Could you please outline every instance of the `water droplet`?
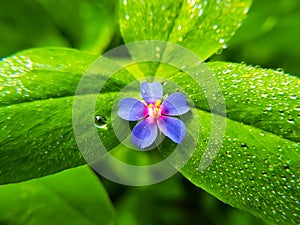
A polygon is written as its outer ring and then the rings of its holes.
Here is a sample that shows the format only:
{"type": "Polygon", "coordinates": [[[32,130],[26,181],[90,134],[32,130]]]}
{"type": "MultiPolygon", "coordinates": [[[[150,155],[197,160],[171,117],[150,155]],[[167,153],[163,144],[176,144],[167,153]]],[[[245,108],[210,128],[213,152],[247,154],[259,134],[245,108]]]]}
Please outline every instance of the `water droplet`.
{"type": "Polygon", "coordinates": [[[268,111],[272,111],[272,105],[268,105],[270,106],[266,107],[267,112],[268,111]]]}
{"type": "Polygon", "coordinates": [[[107,124],[106,119],[104,116],[95,116],[95,126],[98,128],[103,129],[107,128],[107,124]]]}
{"type": "Polygon", "coordinates": [[[225,40],[224,38],[220,38],[219,41],[220,44],[222,44],[226,41],[225,40]]]}
{"type": "Polygon", "coordinates": [[[249,9],[249,7],[247,7],[245,8],[243,13],[246,14],[248,13],[249,9]]]}
{"type": "Polygon", "coordinates": [[[218,29],[218,25],[214,24],[216,25],[212,25],[214,26],[212,27],[214,30],[218,29]]]}
{"type": "Polygon", "coordinates": [[[292,124],[296,123],[295,122],[293,118],[288,118],[288,120],[287,121],[292,124]]]}
{"type": "Polygon", "coordinates": [[[198,13],[198,17],[202,16],[204,11],[203,8],[201,8],[198,13]]]}
{"type": "Polygon", "coordinates": [[[187,68],[187,66],[183,65],[182,67],[181,65],[181,70],[186,70],[187,68]]]}
{"type": "Polygon", "coordinates": [[[298,96],[294,94],[290,94],[289,98],[290,96],[290,99],[294,100],[299,98],[298,97],[298,96]]]}
{"type": "Polygon", "coordinates": [[[182,28],[182,26],[180,25],[178,25],[177,29],[180,31],[182,28]]]}
{"type": "Polygon", "coordinates": [[[245,148],[249,148],[248,147],[246,143],[243,143],[242,142],[241,147],[245,148]]]}
{"type": "Polygon", "coordinates": [[[282,68],[278,68],[275,70],[279,73],[283,74],[284,73],[284,69],[282,68]]]}
{"type": "Polygon", "coordinates": [[[127,21],[128,19],[129,21],[129,17],[130,18],[128,14],[127,13],[125,17],[127,21]]]}

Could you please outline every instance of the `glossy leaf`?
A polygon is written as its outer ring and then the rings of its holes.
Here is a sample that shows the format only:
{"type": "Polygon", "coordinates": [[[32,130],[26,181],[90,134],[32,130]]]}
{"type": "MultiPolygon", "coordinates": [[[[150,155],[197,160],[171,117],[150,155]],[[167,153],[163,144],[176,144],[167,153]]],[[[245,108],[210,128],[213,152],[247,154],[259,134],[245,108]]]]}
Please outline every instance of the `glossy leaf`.
{"type": "Polygon", "coordinates": [[[0,217],[0,224],[6,224],[26,225],[53,224],[87,225],[100,224],[109,225],[114,223],[114,210],[107,194],[104,188],[91,170],[86,166],[67,170],[57,174],[16,184],[11,184],[0,186],[0,196],[1,200],[0,207],[1,212],[0,217]]]}
{"type": "Polygon", "coordinates": [[[299,192],[300,184],[300,131],[299,127],[300,122],[299,105],[300,82],[299,78],[278,71],[263,69],[245,65],[221,62],[208,63],[224,94],[227,110],[226,131],[222,146],[217,156],[211,165],[203,172],[199,171],[200,161],[205,150],[211,133],[211,121],[210,110],[203,93],[193,82],[190,78],[181,73],[171,78],[184,88],[194,101],[198,110],[200,122],[200,138],[197,149],[191,159],[181,171],[183,175],[196,185],[207,191],[226,203],[249,212],[254,215],[279,224],[298,224],[300,220],[300,196],[299,192]]]}
{"type": "Polygon", "coordinates": [[[172,1],[164,0],[162,1],[122,0],[120,10],[120,26],[123,37],[126,43],[144,40],[153,40],[168,41],[177,43],[193,51],[203,60],[205,60],[219,49],[224,48],[226,43],[234,33],[247,13],[251,0],[212,1],[198,0],[192,1],[188,0],[172,1]]]}
{"type": "MultiPolygon", "coordinates": [[[[4,59],[0,62],[0,77],[1,81],[0,92],[0,123],[1,127],[0,138],[0,183],[16,182],[50,174],[85,163],[85,161],[77,148],[73,133],[72,122],[72,110],[73,98],[78,83],[83,74],[95,57],[78,51],[63,49],[36,49],[23,52],[11,57],[4,59]]],[[[109,118],[112,101],[115,97],[115,91],[119,90],[133,78],[127,73],[119,73],[116,79],[112,78],[107,83],[108,89],[102,88],[103,94],[99,95],[98,105],[95,114],[109,118]]],[[[89,98],[89,93],[98,93],[94,86],[104,75],[90,75],[90,85],[86,86],[87,94],[81,98],[89,98]]],[[[105,139],[105,146],[113,146],[119,143],[115,141],[112,129],[102,135],[111,137],[105,139]]],[[[94,121],[94,117],[89,119],[94,121]]]]}
{"type": "MultiPolygon", "coordinates": [[[[223,94],[226,105],[226,111],[227,117],[233,120],[241,122],[275,134],[285,139],[291,140],[295,142],[300,142],[300,87],[300,81],[297,77],[285,74],[281,71],[277,71],[235,63],[217,62],[212,62],[207,64],[215,75],[223,94]]],[[[191,96],[198,108],[206,111],[210,111],[208,104],[203,91],[193,81],[189,76],[184,76],[181,72],[170,78],[184,87],[191,96]]]]}

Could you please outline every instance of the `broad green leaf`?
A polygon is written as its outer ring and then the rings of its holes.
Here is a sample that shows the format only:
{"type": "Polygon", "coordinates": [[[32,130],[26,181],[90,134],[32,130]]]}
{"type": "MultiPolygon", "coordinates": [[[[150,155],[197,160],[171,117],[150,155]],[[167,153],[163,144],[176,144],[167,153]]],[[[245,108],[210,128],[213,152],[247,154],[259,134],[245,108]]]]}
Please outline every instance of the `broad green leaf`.
{"type": "Polygon", "coordinates": [[[205,60],[219,49],[226,47],[225,44],[236,31],[248,10],[251,0],[212,1],[198,0],[188,0],[172,1],[164,0],[162,1],[122,0],[120,10],[120,26],[123,37],[126,43],[144,40],[153,40],[168,41],[176,43],[188,48],[197,54],[203,60],[205,60]]]}
{"type": "Polygon", "coordinates": [[[21,225],[34,224],[38,225],[42,224],[46,225],[51,224],[90,225],[100,224],[107,225],[114,224],[114,210],[107,194],[104,188],[91,170],[86,166],[67,170],[57,174],[16,184],[11,184],[0,186],[0,196],[1,200],[0,207],[1,212],[0,217],[0,223],[4,225],[9,224],[21,225]]]}
{"type": "MultiPolygon", "coordinates": [[[[300,184],[300,131],[299,127],[300,121],[300,102],[299,98],[300,90],[300,82],[299,78],[276,71],[252,67],[247,65],[221,62],[217,62],[208,64],[219,83],[225,98],[227,110],[227,120],[225,137],[219,153],[211,165],[204,171],[199,171],[200,161],[209,140],[211,131],[211,115],[203,93],[189,77],[181,73],[171,78],[189,92],[198,109],[200,121],[200,139],[196,150],[191,159],[181,171],[191,182],[207,191],[226,203],[249,212],[254,215],[279,224],[298,224],[300,220],[300,196],[299,192],[300,184]]],[[[166,146],[162,146],[161,149],[171,149],[166,146]]],[[[170,151],[161,151],[167,155],[170,151]]]]}
{"type": "Polygon", "coordinates": [[[44,49],[36,49],[23,52],[7,58],[3,58],[0,62],[0,82],[1,86],[0,91],[0,106],[15,104],[23,102],[30,102],[36,100],[40,100],[74,95],[77,84],[83,74],[90,64],[94,61],[96,57],[79,51],[62,48],[46,48],[44,49]]]}
{"type": "Polygon", "coordinates": [[[199,171],[200,160],[206,148],[206,144],[209,137],[211,127],[209,114],[199,110],[201,129],[200,143],[191,159],[180,172],[193,183],[210,193],[222,201],[234,207],[241,209],[265,220],[280,224],[298,224],[300,218],[299,215],[299,165],[300,161],[299,152],[299,143],[284,139],[271,133],[228,119],[226,133],[219,153],[211,165],[203,172],[199,171]]]}
{"type": "MultiPolygon", "coordinates": [[[[78,51],[53,48],[55,49],[38,49],[26,51],[5,59],[0,62],[1,71],[0,76],[0,123],[1,127],[0,140],[0,183],[16,182],[50,174],[85,163],[84,159],[78,150],[73,134],[72,121],[72,110],[73,98],[78,82],[95,57],[78,51]]],[[[123,72],[108,81],[107,88],[103,88],[102,92],[108,92],[99,95],[98,105],[95,113],[109,119],[112,101],[117,96],[114,92],[119,90],[133,79],[130,74],[123,72]]],[[[109,129],[103,133],[105,145],[111,148],[118,143],[114,138],[113,130],[109,129]]],[[[90,75],[91,83],[97,83],[103,75],[90,75]]],[[[98,93],[96,89],[86,86],[87,93],[98,93]]],[[[88,94],[81,98],[89,98],[88,94]]],[[[110,127],[109,120],[107,126],[110,127]]]]}
{"type": "MultiPolygon", "coordinates": [[[[207,64],[215,74],[216,78],[223,93],[226,104],[226,108],[227,118],[247,124],[275,134],[283,138],[296,142],[300,142],[300,131],[299,127],[300,123],[300,81],[297,77],[285,74],[281,71],[276,71],[268,69],[263,69],[258,67],[248,66],[241,64],[221,62],[213,62],[207,64]]],[[[176,75],[169,78],[175,81],[183,87],[191,96],[198,108],[208,112],[210,109],[203,92],[198,85],[194,83],[190,77],[184,76],[181,72],[176,75]]]]}

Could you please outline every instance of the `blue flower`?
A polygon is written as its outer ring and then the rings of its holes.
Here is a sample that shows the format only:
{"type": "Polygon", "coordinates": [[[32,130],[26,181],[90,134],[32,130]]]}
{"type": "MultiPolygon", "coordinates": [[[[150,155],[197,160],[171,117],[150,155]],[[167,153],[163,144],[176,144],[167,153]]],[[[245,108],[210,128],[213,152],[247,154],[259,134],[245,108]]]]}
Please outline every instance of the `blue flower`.
{"type": "Polygon", "coordinates": [[[140,87],[140,90],[143,101],[138,100],[134,98],[125,98],[120,101],[119,107],[118,116],[127,121],[139,121],[133,129],[132,132],[132,141],[138,148],[143,149],[153,144],[157,137],[158,133],[158,129],[166,136],[179,145],[186,136],[186,130],[185,125],[182,121],[175,117],[184,114],[190,110],[186,103],[186,98],[184,94],[177,92],[173,93],[166,97],[166,99],[162,101],[163,95],[163,86],[158,82],[151,83],[143,82],[140,87]]]}

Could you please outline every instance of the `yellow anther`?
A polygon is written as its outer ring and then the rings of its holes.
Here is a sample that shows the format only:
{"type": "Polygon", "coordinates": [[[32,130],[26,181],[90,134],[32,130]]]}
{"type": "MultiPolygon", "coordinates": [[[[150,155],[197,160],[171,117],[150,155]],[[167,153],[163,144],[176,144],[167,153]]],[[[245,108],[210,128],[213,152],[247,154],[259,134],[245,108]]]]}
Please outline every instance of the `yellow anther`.
{"type": "Polygon", "coordinates": [[[159,112],[159,108],[155,108],[155,110],[154,108],[155,112],[159,112]]]}
{"type": "Polygon", "coordinates": [[[156,100],[155,106],[158,107],[160,106],[161,102],[161,100],[156,100]]]}
{"type": "Polygon", "coordinates": [[[151,104],[148,105],[149,108],[152,108],[153,106],[152,102],[151,104]]]}

